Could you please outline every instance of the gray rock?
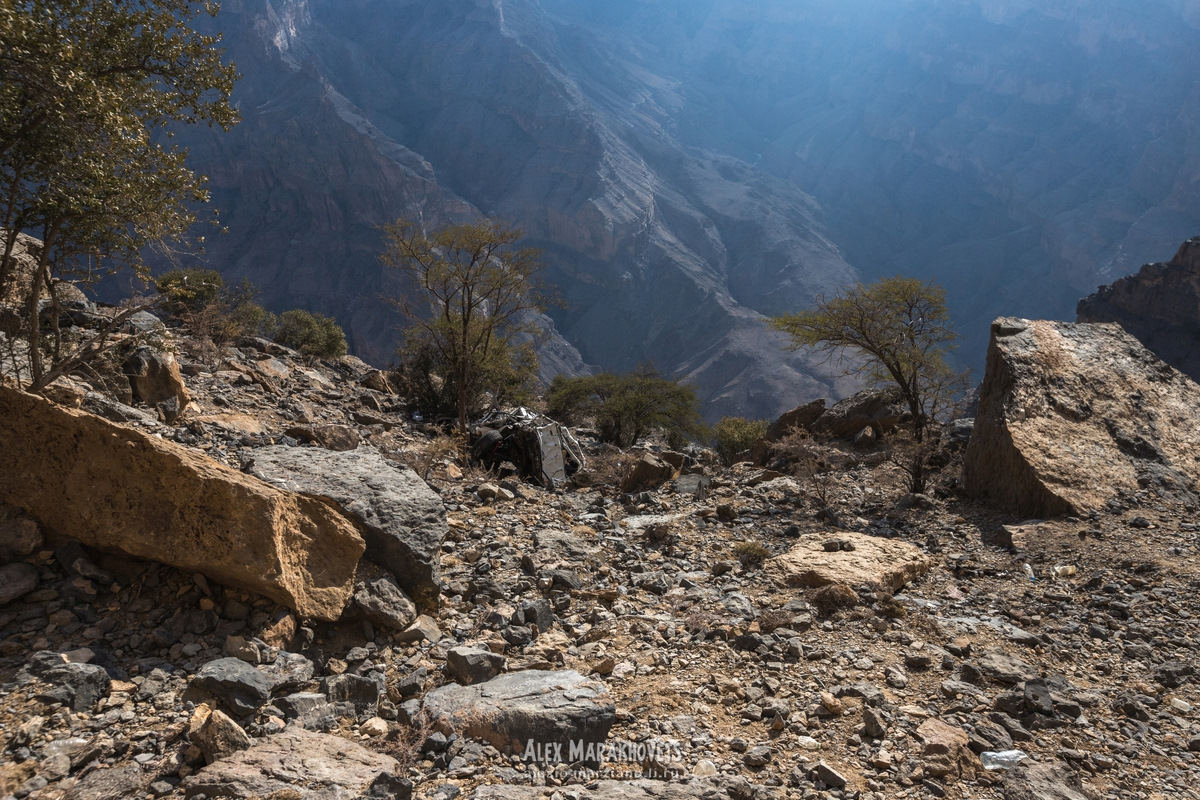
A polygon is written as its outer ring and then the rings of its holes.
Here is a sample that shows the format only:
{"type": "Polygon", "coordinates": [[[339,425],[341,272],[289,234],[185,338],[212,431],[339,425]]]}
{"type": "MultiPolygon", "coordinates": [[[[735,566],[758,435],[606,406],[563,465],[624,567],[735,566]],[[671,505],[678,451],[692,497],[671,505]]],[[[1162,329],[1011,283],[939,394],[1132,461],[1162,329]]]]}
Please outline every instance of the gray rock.
{"type": "Polygon", "coordinates": [[[38,570],[32,565],[22,562],[15,562],[0,567],[0,606],[4,606],[35,590],[38,586],[40,580],[38,570]]]}
{"type": "Polygon", "coordinates": [[[330,800],[362,797],[383,774],[394,775],[400,771],[396,759],[375,752],[341,737],[289,728],[283,732],[256,741],[253,746],[205,767],[182,781],[185,795],[189,799],[203,794],[209,797],[238,798],[242,800],[284,791],[295,800],[330,800]]]}
{"type": "Polygon", "coordinates": [[[322,689],[332,704],[350,704],[358,714],[373,713],[377,707],[381,696],[381,687],[375,679],[367,676],[348,674],[328,676],[322,680],[322,689]]]}
{"type": "Polygon", "coordinates": [[[367,556],[391,572],[399,585],[423,613],[437,609],[439,592],[437,562],[438,552],[447,531],[444,503],[411,469],[389,462],[374,448],[364,446],[352,451],[335,452],[317,448],[293,448],[277,446],[255,450],[251,472],[262,479],[302,492],[332,499],[357,523],[367,544],[367,556]]]}
{"type": "Polygon", "coordinates": [[[324,694],[312,692],[290,694],[273,702],[289,720],[298,720],[306,730],[329,730],[336,725],[336,710],[324,694]]]}
{"type": "Polygon", "coordinates": [[[137,763],[128,763],[108,769],[95,770],[80,779],[71,789],[67,796],[71,800],[126,800],[133,797],[137,797],[149,781],[149,777],[137,763]]]}
{"type": "Polygon", "coordinates": [[[447,650],[447,668],[451,676],[461,685],[469,685],[488,681],[500,673],[506,660],[505,656],[480,647],[460,646],[447,650]]]}
{"type": "Polygon", "coordinates": [[[238,658],[227,657],[208,662],[193,677],[189,691],[196,690],[213,698],[227,711],[237,717],[249,715],[266,703],[270,696],[271,687],[267,675],[238,658]]]}
{"type": "Polygon", "coordinates": [[[393,580],[387,577],[379,577],[359,584],[353,597],[355,605],[369,621],[378,626],[392,630],[403,631],[417,618],[417,610],[414,604],[393,580]]]}
{"type": "Polygon", "coordinates": [[[1065,762],[1052,760],[1040,763],[1023,762],[1007,770],[1004,780],[1003,797],[1007,800],[1092,800],[1091,795],[1084,791],[1078,779],[1065,762]]]}
{"type": "Polygon", "coordinates": [[[303,655],[284,651],[279,653],[272,663],[262,665],[257,669],[267,678],[270,693],[274,693],[282,689],[298,687],[306,683],[312,679],[315,673],[315,666],[312,661],[303,655]]]}
{"type": "Polygon", "coordinates": [[[1011,684],[1016,684],[1037,676],[1037,671],[1025,661],[998,651],[989,651],[981,656],[975,666],[983,676],[1002,683],[1011,684]]]}
{"type": "Polygon", "coordinates": [[[522,754],[529,739],[539,742],[603,742],[615,719],[615,705],[603,684],[586,678],[574,671],[541,671],[531,670],[503,675],[487,682],[470,686],[447,685],[427,693],[422,706],[435,726],[445,732],[454,731],[485,740],[503,752],[522,754]]]}
{"type": "Polygon", "coordinates": [[[40,699],[62,703],[75,711],[90,711],[100,699],[108,696],[111,688],[111,679],[106,670],[98,665],[79,663],[64,663],[46,670],[41,677],[43,681],[52,684],[52,688],[37,695],[40,699]]]}
{"type": "Polygon", "coordinates": [[[0,560],[5,560],[13,558],[25,558],[36,552],[43,544],[43,537],[40,527],[35,520],[20,516],[14,518],[0,519],[0,560]]]}
{"type": "Polygon", "coordinates": [[[837,788],[844,788],[848,782],[846,777],[823,761],[820,761],[816,767],[812,770],[812,779],[823,782],[827,786],[837,788]]]}
{"type": "Polygon", "coordinates": [[[866,389],[838,402],[823,413],[812,423],[811,428],[814,432],[828,435],[838,438],[851,438],[869,426],[878,435],[890,433],[907,415],[909,409],[901,402],[899,390],[890,387],[886,389],[866,389]]]}

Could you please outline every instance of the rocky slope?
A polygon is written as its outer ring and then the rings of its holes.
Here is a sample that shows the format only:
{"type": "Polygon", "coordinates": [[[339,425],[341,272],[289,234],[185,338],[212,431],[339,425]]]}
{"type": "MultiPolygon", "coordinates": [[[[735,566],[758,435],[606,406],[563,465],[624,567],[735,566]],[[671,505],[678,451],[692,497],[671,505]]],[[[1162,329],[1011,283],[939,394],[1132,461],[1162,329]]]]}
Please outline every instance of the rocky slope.
{"type": "Polygon", "coordinates": [[[1078,322],[1116,322],[1143,343],[1160,358],[1195,380],[1200,379],[1200,239],[1194,238],[1184,243],[1169,262],[1145,264],[1138,273],[1124,277],[1080,300],[1077,306],[1078,322]]]}
{"type": "MultiPolygon", "coordinates": [[[[252,592],[150,561],[84,548],[10,506],[0,517],[0,796],[34,800],[127,797],[418,798],[731,798],[1195,798],[1200,780],[1200,685],[1197,670],[1200,529],[1190,508],[1147,488],[1126,489],[1084,515],[1025,521],[962,498],[952,449],[929,497],[908,495],[883,443],[859,449],[819,444],[825,471],[806,470],[782,457],[768,471],[745,463],[724,469],[703,452],[659,455],[683,467],[678,479],[623,495],[616,480],[645,456],[591,445],[589,470],[569,487],[553,492],[471,471],[403,415],[381,376],[353,358],[315,364],[261,341],[222,353],[181,337],[177,353],[191,401],[173,424],[75,383],[58,386],[58,396],[122,421],[130,441],[138,431],[314,495],[364,524],[392,526],[400,501],[421,512],[401,523],[435,560],[440,602],[422,614],[375,591],[384,576],[362,561],[353,606],[339,622],[313,621],[252,592]],[[347,496],[352,472],[323,466],[327,486],[299,486],[294,464],[373,454],[414,464],[438,492],[437,513],[414,500],[386,499],[378,468],[347,496]],[[433,546],[421,520],[445,515],[433,546]]],[[[79,485],[73,491],[105,501],[103,487],[79,485]]]]}

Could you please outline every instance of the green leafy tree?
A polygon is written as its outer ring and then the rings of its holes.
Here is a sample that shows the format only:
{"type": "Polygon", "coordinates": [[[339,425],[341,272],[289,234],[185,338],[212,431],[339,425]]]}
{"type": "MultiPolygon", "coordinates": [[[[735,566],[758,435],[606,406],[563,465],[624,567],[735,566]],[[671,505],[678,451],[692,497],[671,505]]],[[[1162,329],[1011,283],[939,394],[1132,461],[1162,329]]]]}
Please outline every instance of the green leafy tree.
{"type": "Polygon", "coordinates": [[[767,434],[768,424],[767,420],[752,420],[740,417],[725,416],[713,426],[713,440],[714,448],[724,464],[731,466],[737,456],[752,447],[767,434]]]}
{"type": "Polygon", "coordinates": [[[410,362],[417,365],[417,375],[440,376],[444,390],[452,392],[459,430],[465,433],[469,416],[479,405],[482,393],[500,386],[502,390],[519,389],[536,371],[536,360],[531,349],[518,346],[535,333],[524,320],[528,312],[541,311],[545,300],[536,279],[542,268],[539,250],[516,247],[522,232],[494,219],[448,226],[429,234],[414,222],[401,220],[383,227],[387,244],[381,260],[405,273],[415,290],[392,301],[412,325],[405,333],[410,362]]]}
{"type": "Polygon", "coordinates": [[[581,424],[590,420],[602,440],[624,448],[632,445],[655,429],[665,434],[672,443],[680,443],[688,438],[702,435],[704,430],[699,413],[699,401],[693,387],[662,377],[651,367],[644,367],[636,371],[621,375],[609,373],[569,378],[561,375],[553,380],[547,394],[547,412],[551,417],[570,424],[581,424]]]}
{"type": "Polygon", "coordinates": [[[220,37],[199,34],[190,26],[199,13],[216,15],[217,3],[193,0],[27,0],[0,3],[0,229],[0,297],[17,287],[26,304],[26,324],[31,389],[40,389],[62,371],[44,363],[38,302],[49,295],[52,315],[58,314],[57,279],[70,278],[85,283],[104,272],[128,267],[144,278],[142,252],[150,245],[181,241],[196,218],[193,207],[208,200],[203,178],[185,167],[186,151],[170,142],[170,128],[175,123],[205,123],[229,129],[238,119],[228,100],[236,76],[234,66],[221,63],[220,37]],[[30,274],[18,276],[14,251],[20,231],[40,237],[42,244],[30,274]]]}
{"type": "Polygon", "coordinates": [[[908,465],[911,492],[925,491],[929,431],[965,385],[966,373],[956,373],[945,360],[957,337],[951,327],[943,288],[914,278],[892,277],[868,285],[858,284],[833,297],[818,299],[814,309],[774,318],[773,325],[791,336],[794,348],[811,347],[831,355],[850,349],[859,357],[849,360],[851,372],[862,374],[877,383],[892,382],[898,389],[910,412],[914,447],[908,465]]]}
{"type": "Polygon", "coordinates": [[[299,309],[282,312],[273,337],[276,342],[299,351],[308,357],[332,359],[342,357],[347,351],[347,344],[344,332],[333,318],[321,314],[299,309]]]}

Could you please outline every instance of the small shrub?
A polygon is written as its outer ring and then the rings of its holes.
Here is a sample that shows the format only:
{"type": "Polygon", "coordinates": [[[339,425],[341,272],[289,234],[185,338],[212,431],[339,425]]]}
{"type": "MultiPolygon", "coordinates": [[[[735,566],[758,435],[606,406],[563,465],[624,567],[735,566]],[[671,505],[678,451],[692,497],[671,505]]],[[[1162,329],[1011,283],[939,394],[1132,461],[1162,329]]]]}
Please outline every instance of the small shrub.
{"type": "Polygon", "coordinates": [[[777,628],[785,628],[791,625],[795,618],[796,614],[779,609],[774,609],[763,612],[757,620],[761,632],[765,634],[774,632],[777,628]]]}
{"type": "Polygon", "coordinates": [[[443,434],[437,436],[418,446],[394,454],[394,459],[410,467],[424,480],[428,481],[435,467],[446,460],[458,460],[464,452],[464,441],[460,436],[443,434]]]}
{"type": "Polygon", "coordinates": [[[190,313],[196,313],[219,302],[225,290],[225,282],[223,276],[216,270],[200,268],[182,268],[169,271],[158,277],[154,281],[158,292],[165,297],[164,308],[171,314],[177,317],[190,313]]]}
{"type": "Polygon", "coordinates": [[[812,592],[809,599],[812,605],[824,616],[828,616],[840,610],[851,608],[858,605],[860,601],[856,592],[848,585],[835,583],[818,588],[812,592]]]}
{"type": "Polygon", "coordinates": [[[652,367],[644,366],[636,371],[621,375],[608,373],[570,378],[558,376],[551,384],[547,393],[547,415],[564,423],[578,425],[590,420],[602,441],[623,448],[630,447],[643,437],[656,431],[664,435],[672,447],[679,448],[689,437],[702,435],[704,431],[699,414],[699,400],[693,387],[661,376],[652,367]]]}
{"type": "Polygon", "coordinates": [[[740,417],[727,417],[722,418],[713,428],[713,445],[718,455],[726,466],[731,466],[738,455],[749,449],[765,436],[768,426],[767,420],[752,420],[740,417]]]}
{"type": "Polygon", "coordinates": [[[760,566],[766,559],[771,557],[771,551],[759,541],[743,541],[736,544],[732,550],[744,567],[748,568],[760,566]]]}
{"type": "Polygon", "coordinates": [[[273,338],[278,343],[299,351],[306,356],[329,359],[341,357],[347,353],[347,345],[344,332],[333,318],[321,314],[299,309],[283,312],[273,338]]]}

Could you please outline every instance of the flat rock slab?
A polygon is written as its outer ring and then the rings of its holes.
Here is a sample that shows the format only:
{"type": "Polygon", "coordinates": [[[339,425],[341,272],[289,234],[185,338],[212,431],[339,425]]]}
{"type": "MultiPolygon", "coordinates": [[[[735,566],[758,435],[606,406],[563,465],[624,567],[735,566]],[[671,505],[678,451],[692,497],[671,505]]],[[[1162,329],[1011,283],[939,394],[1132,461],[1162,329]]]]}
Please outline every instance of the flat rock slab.
{"type": "Polygon", "coordinates": [[[1195,502],[1200,465],[1196,455],[1200,450],[1200,386],[1156,357],[1118,325],[1070,323],[1001,318],[993,322],[979,409],[964,459],[964,486],[970,494],[1026,516],[1046,517],[1099,510],[1120,493],[1144,489],[1178,501],[1195,502]]]}
{"type": "Polygon", "coordinates": [[[304,616],[336,621],[351,595],[357,564],[365,545],[352,522],[324,501],[281,490],[182,447],[83,412],[57,408],[41,398],[0,387],[0,452],[4,452],[5,468],[0,471],[0,503],[18,507],[40,522],[49,539],[76,539],[88,546],[160,562],[271,598],[304,616]]]}
{"type": "Polygon", "coordinates": [[[486,682],[469,686],[450,684],[431,691],[424,698],[424,708],[435,727],[446,732],[450,730],[487,741],[502,752],[522,754],[530,740],[540,745],[561,743],[562,753],[567,754],[570,742],[604,742],[615,719],[615,704],[603,683],[585,678],[574,670],[552,671],[527,670],[503,675],[486,682]]]}
{"type": "Polygon", "coordinates": [[[395,773],[400,768],[396,760],[338,736],[311,732],[290,727],[281,733],[256,741],[252,747],[217,761],[185,779],[183,785],[186,797],[191,798],[201,794],[211,797],[248,799],[268,796],[273,792],[292,790],[287,796],[299,800],[350,800],[357,797],[382,775],[395,773]]]}
{"type": "Polygon", "coordinates": [[[800,537],[791,551],[766,561],[766,571],[778,584],[791,587],[818,587],[833,584],[859,585],[868,584],[883,586],[898,590],[930,570],[935,562],[913,545],[897,540],[884,539],[851,532],[838,531],[836,538],[851,544],[855,549],[827,552],[823,545],[832,537],[824,534],[811,534],[800,537]]]}
{"type": "Polygon", "coordinates": [[[374,448],[367,446],[340,452],[313,447],[275,446],[254,450],[251,474],[282,488],[330,499],[358,524],[365,540],[367,556],[394,575],[398,584],[423,613],[437,609],[439,591],[437,557],[447,531],[444,503],[412,469],[389,462],[374,448]]]}
{"type": "MultiPolygon", "coordinates": [[[[571,794],[582,800],[728,800],[731,796],[727,779],[706,779],[694,778],[685,783],[676,783],[657,780],[640,779],[627,781],[603,780],[587,786],[570,786],[571,794]]],[[[549,795],[545,787],[501,785],[485,785],[477,788],[471,795],[471,800],[543,800],[549,795]]],[[[636,764],[628,764],[631,769],[641,768],[636,764]]]]}

